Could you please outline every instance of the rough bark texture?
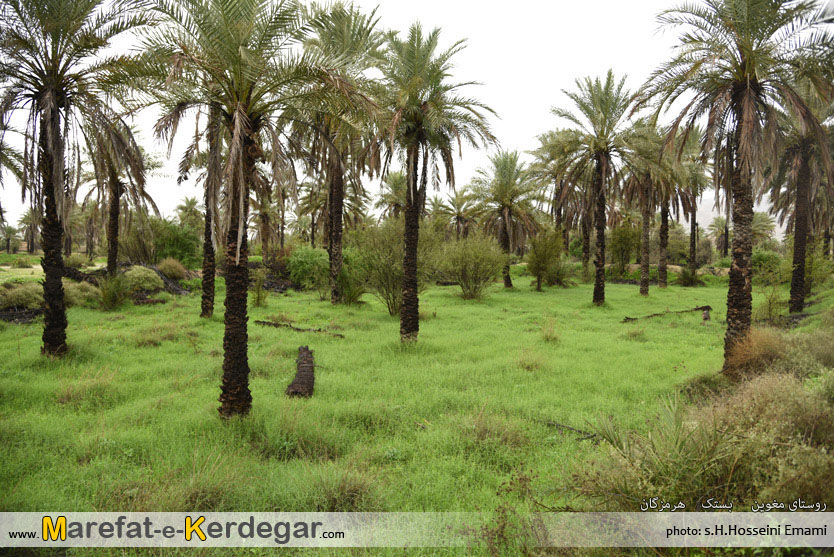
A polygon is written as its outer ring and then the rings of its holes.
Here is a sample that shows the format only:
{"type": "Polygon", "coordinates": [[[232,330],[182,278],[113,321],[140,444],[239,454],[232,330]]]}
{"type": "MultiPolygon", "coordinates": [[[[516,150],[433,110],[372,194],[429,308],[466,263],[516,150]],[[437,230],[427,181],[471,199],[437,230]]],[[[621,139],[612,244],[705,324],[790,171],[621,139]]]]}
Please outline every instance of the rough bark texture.
{"type": "Polygon", "coordinates": [[[590,258],[590,240],[591,228],[590,219],[587,214],[582,216],[581,223],[582,251],[582,260],[583,272],[587,277],[590,258]]]}
{"type": "Polygon", "coordinates": [[[511,214],[509,209],[504,209],[500,221],[499,238],[502,249],[506,256],[506,261],[503,268],[502,274],[505,288],[513,288],[510,272],[510,261],[511,245],[510,241],[509,228],[511,220],[511,214]]]}
{"type": "Polygon", "coordinates": [[[801,156],[801,161],[796,184],[796,194],[794,218],[794,235],[793,266],[789,304],[789,313],[800,313],[804,311],[805,301],[805,272],[808,229],[810,172],[809,160],[810,154],[805,147],[801,156]]]}
{"type": "MultiPolygon", "coordinates": [[[[734,346],[748,334],[751,325],[752,303],[751,261],[752,257],[752,227],[754,202],[752,187],[751,172],[749,168],[742,169],[736,160],[732,170],[732,218],[733,222],[732,263],[729,274],[729,282],[727,312],[727,329],[725,337],[725,366],[734,346]]],[[[737,143],[741,131],[737,131],[734,140],[736,145],[733,151],[738,154],[737,143]]]]}
{"type": "Polygon", "coordinates": [[[247,234],[246,227],[248,212],[249,184],[253,176],[255,147],[249,139],[243,149],[243,182],[235,176],[231,196],[230,224],[227,239],[226,254],[227,268],[226,272],[225,329],[223,341],[224,355],[219,414],[224,418],[247,414],[251,407],[252,397],[248,385],[249,381],[247,317],[247,299],[249,279],[247,234]],[[237,260],[239,229],[241,233],[240,256],[237,260]],[[243,204],[243,219],[240,218],[241,200],[243,204]],[[239,192],[243,188],[242,196],[239,192]]]}
{"type": "Polygon", "coordinates": [[[659,233],[659,248],[658,271],[658,288],[665,288],[668,286],[667,265],[667,256],[669,225],[669,212],[668,201],[664,201],[661,210],[661,221],[659,233]]]}
{"type": "MultiPolygon", "coordinates": [[[[400,310],[400,333],[402,342],[416,342],[419,331],[419,309],[417,267],[420,215],[421,209],[418,196],[409,194],[406,199],[404,231],[403,290],[402,304],[400,310]]],[[[416,147],[409,150],[408,156],[409,188],[412,192],[416,192],[417,188],[419,155],[416,147]]]]}
{"type": "Polygon", "coordinates": [[[201,317],[209,318],[213,315],[215,291],[215,277],[216,269],[215,254],[212,237],[212,229],[213,225],[210,194],[207,186],[205,192],[205,215],[203,247],[202,280],[201,317]]]}
{"type": "Polygon", "coordinates": [[[333,149],[330,173],[329,218],[329,255],[331,298],[331,304],[339,304],[342,300],[342,295],[340,291],[338,278],[341,272],[343,260],[342,244],[343,228],[344,182],[344,177],[339,154],[333,149]]]}
{"type": "Polygon", "coordinates": [[[595,269],[595,279],[593,295],[593,304],[600,306],[605,303],[605,240],[606,218],[606,203],[605,192],[603,182],[603,171],[599,160],[594,180],[595,210],[594,224],[596,230],[595,269]]]}
{"type": "Polygon", "coordinates": [[[697,230],[696,211],[694,207],[690,215],[690,227],[689,250],[689,266],[692,272],[697,271],[697,230]]]}
{"type": "Polygon", "coordinates": [[[111,176],[109,182],[107,239],[108,243],[107,270],[107,274],[111,276],[115,275],[118,267],[118,242],[120,203],[122,188],[118,180],[118,176],[111,176]]]}
{"type": "Polygon", "coordinates": [[[641,267],[640,294],[647,297],[649,293],[650,265],[650,237],[651,215],[651,207],[647,194],[642,203],[641,228],[641,267]]]}
{"type": "Polygon", "coordinates": [[[312,351],[306,346],[300,346],[297,361],[297,372],[293,380],[286,390],[286,395],[292,397],[302,397],[307,398],[312,397],[314,390],[314,375],[315,365],[312,351]]]}
{"type": "Polygon", "coordinates": [[[44,207],[45,213],[42,225],[42,245],[44,254],[41,262],[45,277],[43,283],[45,309],[42,353],[55,356],[63,355],[67,352],[66,334],[67,322],[62,281],[64,270],[62,251],[63,232],[57,209],[56,191],[63,191],[63,146],[58,111],[55,106],[46,108],[41,121],[39,163],[43,187],[44,207]]]}

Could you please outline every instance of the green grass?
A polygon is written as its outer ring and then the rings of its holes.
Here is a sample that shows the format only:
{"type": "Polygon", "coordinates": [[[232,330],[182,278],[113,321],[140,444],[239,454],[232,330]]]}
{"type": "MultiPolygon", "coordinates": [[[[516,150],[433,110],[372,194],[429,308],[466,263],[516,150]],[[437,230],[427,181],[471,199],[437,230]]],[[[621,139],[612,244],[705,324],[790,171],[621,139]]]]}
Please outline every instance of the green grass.
{"type": "MultiPolygon", "coordinates": [[[[398,324],[375,299],[357,308],[332,307],[308,292],[270,296],[267,308],[250,308],[250,355],[253,410],[250,418],[225,423],[216,416],[222,358],[222,313],[211,320],[199,319],[199,296],[172,299],[161,307],[131,307],[111,313],[79,308],[69,310],[71,353],[60,362],[39,355],[41,324],[0,328],[0,486],[0,511],[101,510],[419,511],[492,510],[498,502],[496,491],[516,470],[533,470],[540,499],[551,505],[564,500],[558,488],[596,447],[546,425],[553,421],[582,429],[603,413],[637,429],[657,409],[657,400],[688,379],[716,372],[722,362],[724,287],[653,289],[648,300],[640,297],[636,286],[608,285],[606,307],[592,307],[590,285],[534,293],[521,277],[512,292],[495,287],[484,302],[463,301],[455,288],[432,288],[422,296],[420,342],[404,349],[398,341],[398,324]],[[312,347],[318,364],[315,396],[309,401],[288,400],[282,393],[293,376],[297,346],[312,347]],[[291,319],[299,327],[324,327],[344,334],[346,339],[254,326],[253,320],[269,318],[291,319]],[[702,323],[700,312],[622,324],[622,318],[706,304],[716,307],[712,322],[702,323]]],[[[216,310],[222,312],[222,288],[216,310]]]]}

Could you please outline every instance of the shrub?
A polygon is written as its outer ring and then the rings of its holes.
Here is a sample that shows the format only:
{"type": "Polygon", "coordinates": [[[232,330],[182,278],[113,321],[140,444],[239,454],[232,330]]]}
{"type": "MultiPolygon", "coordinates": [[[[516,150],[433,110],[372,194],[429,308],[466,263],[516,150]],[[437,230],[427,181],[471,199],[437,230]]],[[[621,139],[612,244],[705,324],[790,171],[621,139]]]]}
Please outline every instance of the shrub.
{"type": "Polygon", "coordinates": [[[318,290],[321,298],[325,299],[329,284],[329,264],[328,255],[325,250],[306,247],[300,247],[292,251],[287,263],[290,280],[301,288],[318,290]]]}
{"type": "Polygon", "coordinates": [[[692,287],[703,286],[705,283],[699,276],[697,272],[688,267],[683,267],[675,280],[675,284],[685,287],[692,287]]]}
{"type": "Polygon", "coordinates": [[[264,283],[266,279],[266,270],[262,268],[259,268],[252,273],[253,277],[252,284],[252,293],[253,305],[256,307],[267,307],[268,292],[264,287],[264,283]]]}
{"type": "Polygon", "coordinates": [[[758,279],[764,278],[767,280],[771,280],[775,277],[781,280],[780,269],[782,269],[784,261],[782,255],[777,252],[758,248],[753,250],[751,264],[754,277],[758,279]]]}
{"type": "Polygon", "coordinates": [[[0,309],[20,308],[31,309],[35,309],[43,306],[43,288],[40,283],[30,282],[26,282],[15,285],[11,288],[0,289],[0,309]]]}
{"type": "Polygon", "coordinates": [[[834,270],[834,265],[829,258],[824,255],[823,247],[820,243],[809,247],[806,257],[805,282],[805,290],[807,295],[830,279],[834,270]]]}
{"type": "Polygon", "coordinates": [[[100,298],[100,293],[98,287],[86,282],[75,282],[65,279],[63,280],[65,304],[69,307],[79,306],[88,307],[94,307],[98,302],[100,298]]]}
{"type": "Polygon", "coordinates": [[[595,432],[612,448],[611,453],[575,476],[581,493],[599,500],[610,509],[636,511],[648,492],[668,501],[684,501],[688,510],[699,510],[698,501],[710,497],[739,504],[759,500],[793,501],[800,497],[806,500],[828,502],[834,497],[834,459],[829,449],[834,439],[834,409],[819,390],[810,390],[792,375],[766,374],[743,384],[735,391],[729,391],[709,401],[708,405],[685,409],[672,400],[644,434],[635,434],[620,430],[610,419],[601,421],[595,432]]]}
{"type": "Polygon", "coordinates": [[[342,303],[346,305],[353,305],[359,302],[362,296],[366,292],[365,281],[365,270],[362,263],[362,256],[350,247],[343,251],[343,261],[342,268],[337,280],[342,299],[342,303]]]}
{"type": "MultiPolygon", "coordinates": [[[[403,237],[404,229],[402,219],[391,218],[378,225],[356,231],[351,238],[351,243],[361,255],[361,267],[365,275],[365,285],[369,292],[385,304],[390,315],[398,315],[402,299],[402,292],[404,241],[403,237]]],[[[423,291],[434,274],[435,254],[438,237],[427,227],[421,230],[418,251],[418,290],[423,291]]]]}
{"type": "Polygon", "coordinates": [[[13,260],[11,264],[11,268],[24,269],[28,269],[33,267],[33,266],[29,259],[24,257],[18,257],[13,260]]]}
{"type": "Polygon", "coordinates": [[[201,241],[196,232],[187,227],[183,227],[169,220],[131,212],[127,219],[130,224],[120,237],[120,252],[121,256],[133,262],[153,265],[168,257],[175,258],[187,267],[198,267],[201,262],[201,241]]]}
{"type": "Polygon", "coordinates": [[[89,262],[87,258],[81,254],[73,254],[69,256],[64,258],[64,263],[65,267],[76,269],[80,269],[89,265],[89,262]]]}
{"type": "Polygon", "coordinates": [[[124,287],[129,294],[134,294],[140,291],[149,292],[156,292],[164,288],[164,283],[154,270],[143,267],[135,266],[127,270],[123,275],[124,287]]]}
{"type": "Polygon", "coordinates": [[[187,271],[183,265],[176,259],[169,257],[159,262],[157,267],[161,273],[171,280],[181,280],[185,279],[187,275],[187,271]]]}
{"type": "Polygon", "coordinates": [[[759,374],[763,373],[770,363],[783,357],[786,350],[786,344],[782,337],[773,329],[759,328],[753,328],[744,339],[736,343],[732,349],[727,360],[728,368],[725,372],[730,378],[737,378],[754,373],[759,374]]]}
{"type": "Polygon", "coordinates": [[[120,308],[127,299],[130,293],[125,276],[120,273],[112,277],[107,277],[101,280],[99,284],[99,305],[103,311],[111,311],[120,308]]]}
{"type": "Polygon", "coordinates": [[[732,263],[732,259],[729,257],[725,257],[718,260],[714,263],[714,267],[719,268],[730,268],[732,263]]]}
{"type": "Polygon", "coordinates": [[[557,231],[551,230],[543,230],[535,237],[530,242],[530,250],[528,254],[528,262],[527,269],[536,280],[535,282],[537,291],[541,291],[542,283],[546,281],[546,277],[551,274],[551,268],[560,262],[563,247],[561,234],[557,231]]]}
{"type": "Polygon", "coordinates": [[[610,248],[613,267],[615,274],[623,274],[631,259],[632,254],[639,248],[640,242],[640,230],[636,228],[627,226],[622,226],[612,230],[610,234],[610,248]]]}
{"type": "Polygon", "coordinates": [[[440,252],[439,257],[440,272],[446,280],[456,282],[460,285],[463,299],[478,299],[482,297],[486,289],[499,275],[506,261],[506,256],[501,250],[496,241],[479,233],[472,233],[468,237],[446,244],[440,252]]]}

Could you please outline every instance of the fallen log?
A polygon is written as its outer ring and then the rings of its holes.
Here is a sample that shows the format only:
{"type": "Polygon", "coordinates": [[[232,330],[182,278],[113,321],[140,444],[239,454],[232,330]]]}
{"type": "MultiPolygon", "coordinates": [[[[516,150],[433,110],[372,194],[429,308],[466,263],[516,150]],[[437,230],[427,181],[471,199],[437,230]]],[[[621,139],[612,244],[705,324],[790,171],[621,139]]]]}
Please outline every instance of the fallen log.
{"type": "Polygon", "coordinates": [[[256,325],[278,328],[287,328],[299,333],[308,333],[308,332],[325,334],[330,335],[336,338],[346,338],[341,334],[332,332],[322,328],[314,329],[298,328],[288,323],[284,323],[271,321],[255,321],[256,325]]]}
{"type": "Polygon", "coordinates": [[[27,324],[32,323],[35,319],[43,314],[45,310],[42,308],[29,309],[23,308],[9,308],[8,310],[0,311],[0,321],[3,321],[18,324],[27,324]]]}
{"type": "Polygon", "coordinates": [[[290,397],[300,397],[309,398],[313,395],[315,382],[314,375],[315,365],[312,351],[306,346],[300,346],[297,361],[297,371],[295,377],[286,390],[286,395],[290,397]]]}
{"type": "Polygon", "coordinates": [[[550,420],[534,420],[546,426],[554,428],[564,434],[573,434],[578,436],[577,441],[592,440],[595,444],[599,442],[599,436],[595,433],[586,431],[563,424],[550,420]]]}
{"type": "Polygon", "coordinates": [[[99,279],[104,275],[101,273],[87,273],[75,268],[67,267],[65,265],[63,276],[71,280],[78,282],[86,282],[95,286],[99,286],[99,279]]]}
{"type": "Polygon", "coordinates": [[[648,319],[668,315],[677,314],[681,314],[693,312],[701,312],[712,311],[712,306],[701,306],[690,309],[675,311],[668,311],[653,314],[641,317],[625,317],[621,323],[625,323],[634,322],[643,319],[648,319]]]}

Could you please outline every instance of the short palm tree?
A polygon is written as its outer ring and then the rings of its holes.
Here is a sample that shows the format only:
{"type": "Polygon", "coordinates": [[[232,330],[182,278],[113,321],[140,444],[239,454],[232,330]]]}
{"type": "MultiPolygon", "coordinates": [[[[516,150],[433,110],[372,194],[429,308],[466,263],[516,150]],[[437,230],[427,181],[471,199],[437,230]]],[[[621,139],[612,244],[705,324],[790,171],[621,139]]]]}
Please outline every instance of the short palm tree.
{"type": "MultiPolygon", "coordinates": [[[[425,35],[420,24],[412,24],[405,39],[392,32],[388,37],[388,49],[383,67],[383,78],[377,97],[384,114],[380,118],[380,132],[390,150],[389,159],[395,151],[404,152],[406,165],[405,245],[403,267],[403,298],[400,315],[400,335],[403,342],[417,341],[419,329],[419,314],[417,256],[420,220],[424,205],[430,168],[443,165],[447,184],[454,186],[455,175],[453,161],[455,146],[464,143],[478,146],[494,140],[485,117],[493,111],[476,100],[461,95],[460,90],[471,83],[451,83],[452,59],[464,46],[464,41],[458,41],[445,51],[439,48],[440,30],[436,29],[425,35]]],[[[434,171],[434,181],[440,181],[434,171]]]]}
{"type": "Polygon", "coordinates": [[[323,107],[342,98],[347,85],[332,71],[330,61],[306,51],[300,52],[296,49],[309,27],[298,5],[292,1],[246,0],[179,0],[175,2],[162,0],[157,7],[167,20],[146,37],[149,65],[168,63],[172,96],[181,95],[169,120],[169,129],[174,129],[182,114],[191,107],[218,106],[229,144],[224,173],[226,181],[226,287],[223,373],[219,413],[224,418],[249,413],[252,399],[249,387],[247,293],[249,281],[247,227],[250,193],[257,179],[257,163],[265,158],[266,149],[275,157],[285,151],[276,119],[286,110],[301,112],[299,105],[323,107]]]}
{"type": "Polygon", "coordinates": [[[752,300],[751,274],[753,205],[754,201],[753,178],[763,171],[763,145],[767,131],[776,125],[777,107],[782,106],[811,128],[820,127],[793,85],[802,76],[824,89],[828,86],[832,63],[820,54],[828,51],[832,40],[830,34],[820,29],[810,30],[817,11],[815,2],[803,0],[705,0],[698,3],[686,3],[662,12],[658,18],[664,26],[681,30],[680,41],[672,58],[653,73],[642,89],[639,104],[652,103],[660,110],[683,98],[687,101],[669,132],[675,136],[682,127],[685,134],[704,117],[707,121],[705,150],[710,156],[715,143],[728,135],[733,158],[730,175],[732,196],[733,245],[728,297],[727,330],[725,338],[725,362],[737,342],[746,336],[751,326],[752,300]]]}
{"type": "Polygon", "coordinates": [[[382,188],[379,196],[375,204],[375,208],[380,209],[382,218],[390,216],[396,218],[400,217],[405,208],[406,198],[407,178],[403,172],[395,171],[391,171],[386,174],[382,182],[382,188]]]}
{"type": "Polygon", "coordinates": [[[510,272],[509,257],[513,243],[513,233],[516,228],[529,234],[534,233],[537,227],[535,216],[535,203],[540,197],[540,183],[524,164],[520,161],[518,152],[501,151],[490,158],[491,167],[479,169],[473,184],[473,196],[480,202],[484,225],[496,231],[503,251],[508,256],[502,272],[505,288],[513,288],[510,272]]]}
{"type": "Polygon", "coordinates": [[[469,232],[481,214],[481,209],[478,207],[475,196],[466,188],[458,189],[449,194],[447,201],[440,204],[437,211],[441,215],[445,218],[448,223],[449,228],[454,231],[456,239],[467,236],[469,232]]]}
{"type": "Polygon", "coordinates": [[[625,86],[625,78],[617,80],[610,69],[605,78],[586,78],[576,81],[576,91],[564,91],[574,105],[575,112],[554,107],[553,114],[574,124],[571,136],[565,136],[564,155],[568,167],[567,176],[568,182],[590,172],[592,176],[591,200],[594,210],[594,224],[596,233],[595,281],[593,299],[594,305],[603,305],[605,301],[605,255],[606,199],[616,185],[614,179],[620,166],[630,153],[627,143],[628,121],[628,109],[631,103],[631,95],[625,86]]]}
{"type": "Polygon", "coordinates": [[[175,209],[178,222],[182,225],[190,228],[196,231],[202,227],[203,221],[203,211],[197,198],[187,196],[179,203],[175,209]]]}
{"type": "Polygon", "coordinates": [[[64,270],[62,253],[63,233],[61,220],[67,178],[74,160],[67,153],[77,145],[67,145],[67,138],[79,137],[69,128],[88,123],[104,134],[119,120],[107,102],[103,86],[113,83],[113,77],[126,61],[123,56],[103,55],[116,37],[149,21],[146,2],[126,0],[111,4],[100,0],[4,0],[0,14],[0,81],[5,95],[0,114],[0,121],[7,121],[7,111],[25,111],[28,137],[23,187],[31,192],[42,192],[44,213],[42,232],[45,313],[42,352],[49,355],[62,355],[67,351],[66,334],[67,323],[62,282],[64,270]]]}

